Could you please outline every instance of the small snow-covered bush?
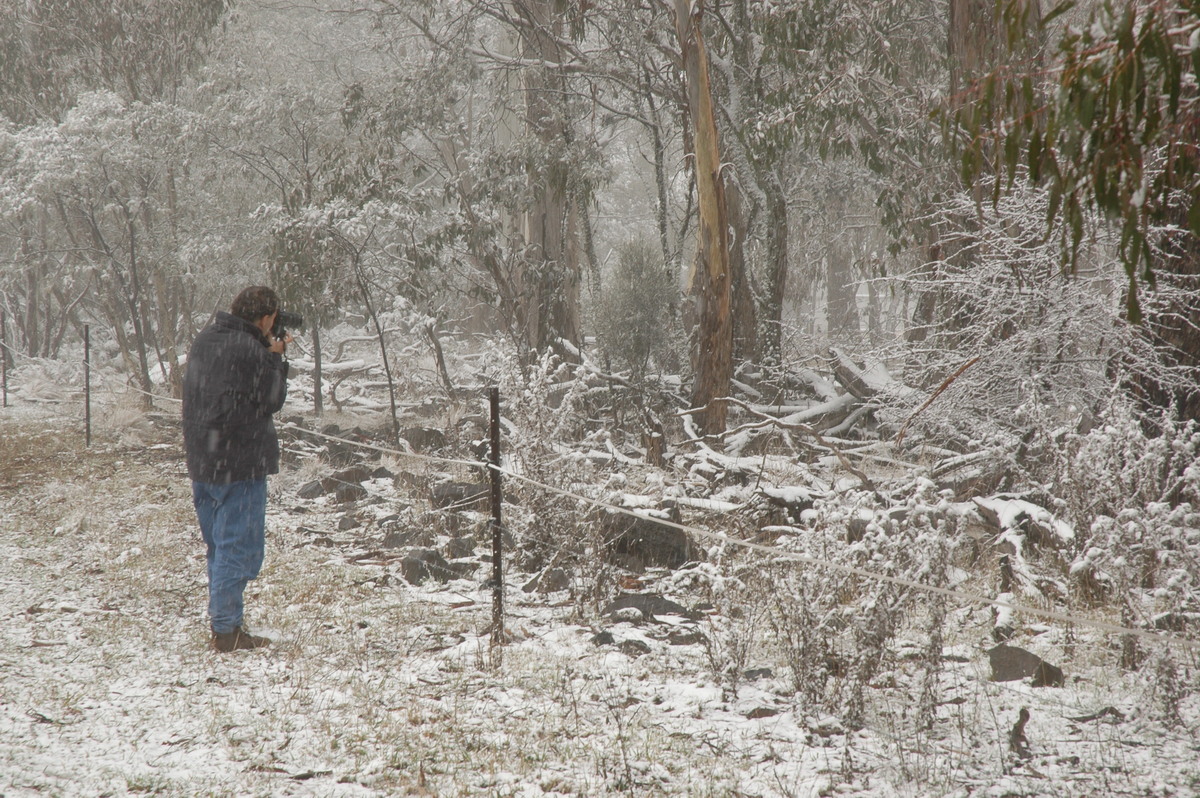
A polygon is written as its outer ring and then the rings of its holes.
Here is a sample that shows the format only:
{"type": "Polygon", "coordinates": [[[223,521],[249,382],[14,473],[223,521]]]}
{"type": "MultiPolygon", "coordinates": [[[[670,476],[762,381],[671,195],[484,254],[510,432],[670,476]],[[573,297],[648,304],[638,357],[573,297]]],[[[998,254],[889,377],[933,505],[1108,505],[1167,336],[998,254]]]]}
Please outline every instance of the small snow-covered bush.
{"type": "Polygon", "coordinates": [[[1135,410],[1124,403],[1115,403],[1106,410],[1097,427],[1085,435],[1069,436],[1064,440],[1064,455],[1054,476],[1058,494],[1067,500],[1079,526],[1099,515],[1113,516],[1127,508],[1162,503],[1172,505],[1200,500],[1200,469],[1194,465],[1200,457],[1200,430],[1194,422],[1178,422],[1165,413],[1158,421],[1160,434],[1148,437],[1135,410]]]}
{"type": "Polygon", "coordinates": [[[56,360],[45,358],[27,358],[16,368],[9,372],[10,391],[17,392],[31,401],[63,401],[75,390],[83,387],[83,369],[81,360],[56,360]]]}
{"type": "MultiPolygon", "coordinates": [[[[790,539],[790,548],[806,557],[831,563],[837,568],[781,562],[771,576],[773,608],[770,620],[778,642],[788,660],[796,691],[812,702],[843,715],[846,722],[856,726],[866,721],[866,688],[889,658],[894,639],[902,630],[917,625],[939,643],[943,611],[927,614],[929,595],[910,586],[861,576],[845,569],[855,568],[909,582],[945,587],[955,553],[954,517],[929,481],[915,482],[901,508],[882,506],[872,494],[845,495],[817,502],[807,516],[809,527],[804,534],[790,539]]],[[[934,675],[927,674],[923,691],[932,692],[934,675]]]]}
{"type": "Polygon", "coordinates": [[[1195,422],[1176,422],[1166,415],[1156,421],[1161,434],[1147,436],[1137,415],[1125,404],[1110,406],[1098,427],[1086,435],[1065,436],[1053,479],[1054,492],[1061,497],[1062,510],[1078,530],[1083,530],[1070,572],[1082,598],[1097,604],[1119,599],[1129,620],[1162,629],[1175,629],[1187,624],[1187,618],[1200,619],[1200,480],[1200,431],[1195,422]]]}
{"type": "Polygon", "coordinates": [[[618,368],[628,369],[637,380],[643,375],[651,359],[661,355],[675,343],[666,331],[670,304],[679,295],[668,270],[654,246],[644,239],[635,239],[621,247],[615,269],[607,284],[596,314],[597,335],[602,350],[618,368]]]}
{"type": "Polygon", "coordinates": [[[505,421],[505,465],[520,477],[506,479],[505,493],[519,498],[517,508],[505,523],[520,550],[520,565],[530,571],[552,566],[570,567],[586,557],[595,567],[578,570],[589,579],[579,592],[592,595],[603,570],[593,557],[599,549],[598,525],[583,522],[591,509],[581,502],[562,495],[561,491],[600,496],[604,480],[596,464],[576,445],[603,434],[587,432],[587,413],[581,411],[588,387],[572,366],[549,352],[528,367],[522,367],[515,355],[509,354],[495,360],[501,366],[496,376],[502,402],[501,413],[505,421]]]}

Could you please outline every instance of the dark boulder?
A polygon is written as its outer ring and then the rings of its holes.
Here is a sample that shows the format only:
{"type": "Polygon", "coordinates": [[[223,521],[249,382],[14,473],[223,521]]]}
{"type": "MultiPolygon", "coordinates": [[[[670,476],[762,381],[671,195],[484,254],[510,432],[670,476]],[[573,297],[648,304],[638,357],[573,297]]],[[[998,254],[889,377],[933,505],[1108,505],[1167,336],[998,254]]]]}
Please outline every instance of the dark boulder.
{"type": "Polygon", "coordinates": [[[1065,682],[1063,671],[1034,654],[1021,648],[1004,644],[1000,644],[988,650],[989,659],[992,672],[991,680],[999,682],[1019,680],[1032,677],[1032,686],[1037,687],[1047,686],[1062,687],[1065,682]]]}
{"type": "Polygon", "coordinates": [[[324,494],[325,490],[320,480],[315,480],[307,483],[300,488],[297,492],[297,497],[309,500],[317,498],[324,494]]]}
{"type": "Polygon", "coordinates": [[[332,495],[335,503],[346,503],[360,500],[367,497],[368,491],[361,483],[372,478],[372,471],[365,466],[359,465],[335,473],[323,479],[309,482],[302,486],[297,493],[300,498],[313,499],[323,495],[332,495]]]}
{"type": "Polygon", "coordinates": [[[616,644],[619,651],[632,658],[637,658],[651,652],[651,647],[643,641],[635,639],[628,639],[616,644]]]}
{"type": "Polygon", "coordinates": [[[444,583],[456,576],[455,571],[440,553],[431,549],[416,549],[402,559],[400,565],[401,576],[410,584],[419,585],[431,578],[439,582],[444,583]]]}
{"type": "Polygon", "coordinates": [[[602,614],[612,618],[618,611],[628,608],[634,608],[640,611],[647,619],[653,619],[654,615],[671,614],[693,619],[700,618],[699,614],[691,611],[685,607],[658,594],[647,593],[645,594],[628,594],[620,596],[611,602],[602,610],[602,614]]]}
{"type": "Polygon", "coordinates": [[[524,585],[523,591],[527,593],[537,592],[544,594],[568,589],[570,585],[570,575],[561,568],[553,567],[545,569],[524,585]]]}
{"type": "Polygon", "coordinates": [[[474,553],[475,547],[475,540],[473,536],[469,535],[464,535],[450,539],[445,547],[445,556],[449,559],[459,559],[469,557],[474,553]]]}
{"type": "Polygon", "coordinates": [[[593,636],[590,641],[597,646],[614,645],[616,641],[614,635],[608,631],[601,631],[593,636]]]}
{"type": "Polygon", "coordinates": [[[399,437],[405,441],[417,452],[426,452],[442,450],[446,445],[446,438],[444,433],[438,429],[426,427],[416,427],[403,430],[399,433],[399,437]]]}
{"type": "MultiPolygon", "coordinates": [[[[604,518],[604,537],[608,559],[613,563],[639,573],[647,567],[662,567],[674,569],[699,558],[700,553],[689,535],[681,529],[660,522],[653,517],[612,512],[604,518]]],[[[672,505],[655,512],[665,521],[679,523],[680,519],[678,508],[672,505]]]]}

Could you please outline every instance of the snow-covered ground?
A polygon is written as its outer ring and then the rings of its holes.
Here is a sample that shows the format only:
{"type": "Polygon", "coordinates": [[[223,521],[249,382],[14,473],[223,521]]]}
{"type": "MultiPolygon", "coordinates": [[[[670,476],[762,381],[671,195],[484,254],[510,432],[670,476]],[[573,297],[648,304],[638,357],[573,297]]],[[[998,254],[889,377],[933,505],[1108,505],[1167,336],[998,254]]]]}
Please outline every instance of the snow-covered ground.
{"type": "MultiPolygon", "coordinates": [[[[295,497],[309,473],[293,466],[273,479],[266,567],[248,592],[248,626],[276,641],[265,650],[217,656],[208,648],[203,557],[175,428],[166,420],[112,412],[91,449],[85,449],[74,405],[24,403],[0,413],[0,795],[162,795],[709,795],[713,796],[1070,795],[1186,796],[1200,794],[1200,705],[1194,684],[1182,684],[1174,720],[1157,711],[1146,675],[1115,669],[1117,642],[1096,632],[1043,627],[1021,645],[1053,653],[1069,676],[1062,689],[989,681],[986,611],[952,607],[933,728],[916,729],[912,685],[924,671],[901,647],[867,689],[867,723],[858,731],[807,705],[787,676],[787,664],[754,647],[747,662],[714,641],[730,639],[721,613],[612,620],[569,589],[545,594],[522,591],[529,575],[508,572],[507,646],[490,646],[491,591],[482,586],[487,567],[446,583],[407,584],[368,513],[361,528],[340,529],[344,508],[295,497]],[[1022,707],[1030,712],[1022,741],[1012,739],[1022,707]]],[[[368,481],[376,513],[428,500],[404,493],[400,480],[368,481]]],[[[678,579],[653,573],[638,585],[692,606],[678,579]]],[[[1195,650],[1177,654],[1194,675],[1195,650]]]]}

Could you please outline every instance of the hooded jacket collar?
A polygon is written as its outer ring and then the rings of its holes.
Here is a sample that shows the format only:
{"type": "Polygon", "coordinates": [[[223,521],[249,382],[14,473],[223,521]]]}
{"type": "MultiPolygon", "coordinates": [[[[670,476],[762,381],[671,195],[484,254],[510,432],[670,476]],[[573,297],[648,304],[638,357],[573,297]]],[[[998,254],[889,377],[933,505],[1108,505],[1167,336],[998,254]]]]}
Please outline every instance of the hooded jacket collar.
{"type": "Polygon", "coordinates": [[[233,331],[241,331],[250,334],[260,341],[265,346],[270,344],[261,329],[254,324],[230,313],[225,311],[217,311],[214,321],[216,326],[233,331]]]}

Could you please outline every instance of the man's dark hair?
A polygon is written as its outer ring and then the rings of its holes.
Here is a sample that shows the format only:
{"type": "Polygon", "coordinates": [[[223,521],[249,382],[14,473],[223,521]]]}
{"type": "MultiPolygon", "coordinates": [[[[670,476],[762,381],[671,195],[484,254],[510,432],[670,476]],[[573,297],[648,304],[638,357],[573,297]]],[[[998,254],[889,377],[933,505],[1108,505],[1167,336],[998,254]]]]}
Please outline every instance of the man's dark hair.
{"type": "Polygon", "coordinates": [[[231,308],[232,314],[251,323],[256,323],[262,318],[278,312],[280,303],[278,296],[272,289],[262,286],[252,286],[243,290],[233,301],[231,308]]]}

